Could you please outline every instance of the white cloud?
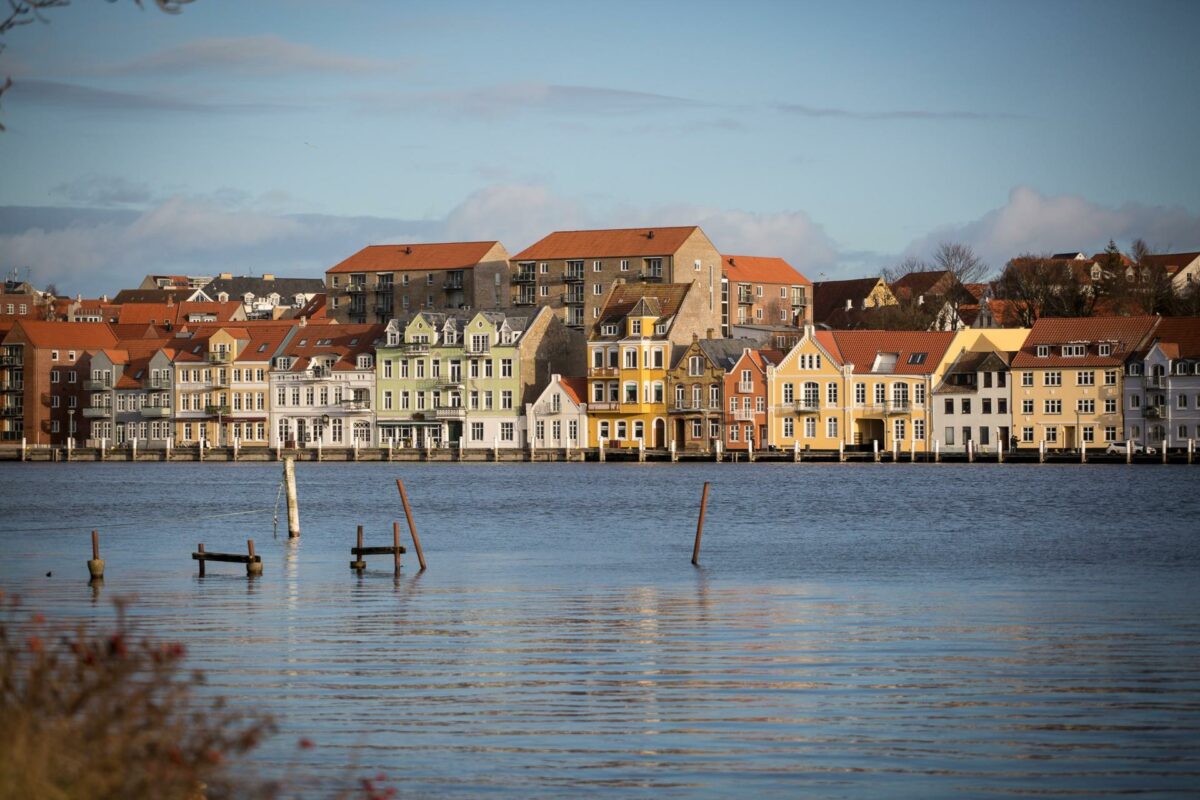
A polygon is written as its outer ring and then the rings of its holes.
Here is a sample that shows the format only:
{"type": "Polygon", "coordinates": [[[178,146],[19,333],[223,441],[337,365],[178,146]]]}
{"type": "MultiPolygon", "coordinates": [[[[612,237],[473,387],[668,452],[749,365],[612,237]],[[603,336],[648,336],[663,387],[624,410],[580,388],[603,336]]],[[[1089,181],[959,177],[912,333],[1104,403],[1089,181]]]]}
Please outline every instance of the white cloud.
{"type": "Polygon", "coordinates": [[[1024,253],[1045,253],[1081,250],[1090,254],[1102,250],[1111,238],[1124,248],[1134,239],[1143,238],[1154,250],[1169,251],[1200,249],[1200,217],[1178,207],[1149,206],[1131,203],[1114,208],[1098,205],[1076,195],[1047,196],[1028,186],[1020,185],[1011,190],[1006,204],[988,212],[976,220],[940,228],[913,242],[904,253],[909,255],[928,256],[940,241],[953,241],[969,244],[997,273],[1009,259],[1024,253]]]}

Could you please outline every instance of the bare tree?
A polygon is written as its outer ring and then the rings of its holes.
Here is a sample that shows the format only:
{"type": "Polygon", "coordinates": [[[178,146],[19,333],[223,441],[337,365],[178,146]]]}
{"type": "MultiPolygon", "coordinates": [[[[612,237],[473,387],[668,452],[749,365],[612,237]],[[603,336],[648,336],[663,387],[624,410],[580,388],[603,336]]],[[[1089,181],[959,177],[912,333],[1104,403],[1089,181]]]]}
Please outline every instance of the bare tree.
{"type": "MultiPolygon", "coordinates": [[[[64,7],[70,5],[70,0],[6,0],[8,7],[8,14],[0,18],[0,37],[14,28],[35,21],[50,22],[41,12],[54,8],[64,7]]],[[[171,14],[178,14],[184,5],[189,4],[193,0],[151,0],[161,11],[171,14]]],[[[0,88],[0,98],[13,84],[12,77],[6,77],[0,88]]],[[[144,7],[144,0],[132,0],[137,6],[144,7]]],[[[5,47],[4,42],[0,42],[0,53],[5,47]]],[[[0,122],[0,131],[7,130],[0,122]]],[[[117,0],[108,0],[109,3],[117,0]]]]}

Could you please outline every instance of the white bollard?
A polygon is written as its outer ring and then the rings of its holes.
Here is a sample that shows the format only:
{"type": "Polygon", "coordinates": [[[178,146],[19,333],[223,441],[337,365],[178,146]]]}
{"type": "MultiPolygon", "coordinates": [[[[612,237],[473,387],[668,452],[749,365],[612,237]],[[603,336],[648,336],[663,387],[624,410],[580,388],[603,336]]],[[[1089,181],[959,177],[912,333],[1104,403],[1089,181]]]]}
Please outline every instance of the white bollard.
{"type": "Polygon", "coordinates": [[[131,441],[131,461],[137,461],[137,442],[136,438],[131,441]]]}
{"type": "Polygon", "coordinates": [[[1132,440],[1130,439],[1126,441],[1126,463],[1132,463],[1132,440]]]}
{"type": "Polygon", "coordinates": [[[1167,465],[1168,461],[1168,457],[1167,450],[1168,441],[1165,437],[1162,441],[1162,447],[1161,451],[1162,457],[1162,463],[1167,465]]]}
{"type": "Polygon", "coordinates": [[[69,463],[72,459],[72,451],[73,437],[67,437],[67,460],[69,463]]]}
{"type": "Polygon", "coordinates": [[[1041,439],[1039,443],[1039,463],[1045,463],[1046,457],[1046,443],[1045,439],[1041,439]]]}
{"type": "Polygon", "coordinates": [[[598,442],[598,456],[601,463],[605,462],[606,458],[605,453],[605,446],[604,441],[601,437],[598,442]]]}
{"type": "Polygon", "coordinates": [[[747,441],[748,454],[748,458],[751,463],[755,462],[754,461],[754,447],[752,441],[747,441]]]}
{"type": "Polygon", "coordinates": [[[934,449],[935,463],[940,463],[940,440],[935,440],[934,449]]]}
{"type": "Polygon", "coordinates": [[[877,439],[873,439],[873,458],[875,462],[880,462],[879,446],[879,442],[877,439]]]}
{"type": "Polygon", "coordinates": [[[1087,442],[1082,440],[1081,445],[1081,463],[1086,464],[1087,462],[1087,442]]]}
{"type": "Polygon", "coordinates": [[[893,446],[892,453],[893,463],[898,463],[899,461],[898,457],[899,451],[899,440],[893,439],[893,446]]]}
{"type": "Polygon", "coordinates": [[[317,444],[318,462],[320,463],[323,459],[323,450],[322,439],[318,437],[317,444]]]}
{"type": "Polygon", "coordinates": [[[1187,462],[1189,465],[1193,463],[1194,455],[1194,446],[1195,442],[1193,438],[1189,438],[1187,448],[1187,462]]]}
{"type": "Polygon", "coordinates": [[[27,455],[27,441],[26,437],[22,437],[21,444],[21,461],[26,461],[27,455]]]}
{"type": "Polygon", "coordinates": [[[839,441],[838,449],[839,451],[839,462],[844,462],[845,458],[844,441],[839,441]]]}

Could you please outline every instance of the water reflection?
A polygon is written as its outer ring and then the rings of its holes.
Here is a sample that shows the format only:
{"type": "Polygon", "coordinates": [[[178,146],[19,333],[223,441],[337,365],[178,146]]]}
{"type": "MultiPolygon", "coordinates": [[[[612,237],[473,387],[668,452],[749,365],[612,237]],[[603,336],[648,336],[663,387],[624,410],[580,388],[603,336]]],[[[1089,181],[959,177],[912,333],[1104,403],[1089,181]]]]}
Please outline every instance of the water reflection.
{"type": "MultiPolygon", "coordinates": [[[[150,501],[188,521],[179,539],[133,528],[105,543],[111,593],[137,593],[136,620],[152,632],[185,640],[194,665],[209,671],[213,691],[278,714],[283,731],[258,754],[266,770],[306,775],[297,795],[344,784],[349,776],[386,771],[413,795],[552,797],[588,792],[618,796],[844,795],[1053,793],[1092,796],[1136,790],[1185,793],[1200,782],[1200,602],[1194,590],[1200,559],[1193,521],[1199,508],[1188,471],[1156,472],[1154,484],[1112,481],[1115,471],[821,468],[696,470],[579,465],[404,467],[404,477],[432,568],[422,573],[409,552],[398,576],[383,557],[361,575],[348,568],[348,518],[383,532],[395,517],[394,466],[326,465],[297,474],[306,533],[298,540],[266,538],[271,515],[236,525],[190,517],[200,485],[228,508],[253,507],[278,489],[277,469],[124,465],[145,480],[114,485],[106,465],[65,465],[86,514],[63,508],[64,529],[150,501]],[[187,542],[239,540],[262,539],[265,574],[249,581],[240,565],[222,565],[199,580],[187,542]],[[697,486],[715,481],[706,516],[702,567],[689,565],[697,486]],[[928,512],[929,499],[946,480],[965,493],[928,512]],[[1107,503],[1064,508],[1061,493],[1107,497],[1107,503]],[[887,517],[862,513],[865,497],[889,497],[887,517]],[[1120,526],[1128,503],[1137,508],[1136,525],[1120,526]],[[302,735],[318,744],[301,755],[293,745],[302,735]],[[142,498],[122,495],[139,484],[142,498]]],[[[84,600],[77,584],[45,580],[44,571],[74,575],[79,555],[66,532],[34,540],[0,533],[0,584],[51,614],[112,616],[97,585],[84,600]]],[[[67,476],[59,468],[0,474],[28,484],[32,514],[67,476]]]]}

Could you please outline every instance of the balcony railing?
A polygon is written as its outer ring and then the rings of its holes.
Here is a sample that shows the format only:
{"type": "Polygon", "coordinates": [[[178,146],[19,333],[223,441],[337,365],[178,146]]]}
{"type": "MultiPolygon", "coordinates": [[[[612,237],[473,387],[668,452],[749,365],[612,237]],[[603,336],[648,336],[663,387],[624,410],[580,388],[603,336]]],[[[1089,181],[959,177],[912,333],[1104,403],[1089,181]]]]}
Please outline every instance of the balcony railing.
{"type": "Polygon", "coordinates": [[[358,399],[346,399],[341,402],[342,408],[346,410],[369,410],[371,407],[371,402],[369,398],[360,398],[358,399]]]}
{"type": "Polygon", "coordinates": [[[513,283],[536,283],[536,274],[532,271],[518,271],[513,278],[513,283]]]}
{"type": "Polygon", "coordinates": [[[585,278],[582,270],[568,270],[564,275],[564,282],[569,283],[582,283],[585,278]]]}
{"type": "Polygon", "coordinates": [[[359,283],[351,283],[346,285],[344,291],[347,293],[360,293],[365,291],[365,284],[359,283]]]}
{"type": "Polygon", "coordinates": [[[230,363],[233,359],[233,353],[230,351],[215,350],[208,352],[207,359],[209,363],[230,363]]]}
{"type": "Polygon", "coordinates": [[[399,345],[399,349],[404,352],[417,354],[418,353],[425,353],[429,352],[430,345],[426,342],[406,342],[399,345]]]}
{"type": "Polygon", "coordinates": [[[739,409],[732,414],[734,420],[739,421],[754,421],[756,418],[756,411],[752,410],[739,409]]]}
{"type": "Polygon", "coordinates": [[[393,293],[394,284],[390,283],[380,283],[375,285],[374,292],[378,295],[387,294],[389,295],[393,293]]]}
{"type": "Polygon", "coordinates": [[[481,342],[468,342],[463,345],[464,353],[468,355],[482,355],[490,352],[490,341],[485,341],[481,342]]]}
{"type": "Polygon", "coordinates": [[[909,413],[912,407],[911,403],[908,401],[892,401],[887,404],[886,413],[891,414],[905,414],[909,413]]]}
{"type": "Polygon", "coordinates": [[[584,293],[581,291],[572,291],[567,292],[563,301],[567,304],[576,305],[584,304],[585,300],[584,293]]]}
{"type": "Polygon", "coordinates": [[[25,415],[23,406],[4,406],[0,411],[0,416],[9,417],[16,417],[25,415]]]}
{"type": "Polygon", "coordinates": [[[1148,405],[1143,408],[1143,416],[1148,419],[1161,419],[1164,415],[1164,407],[1160,405],[1148,405]]]}
{"type": "Polygon", "coordinates": [[[23,366],[23,357],[15,355],[4,355],[0,357],[0,366],[23,366]]]}
{"type": "Polygon", "coordinates": [[[744,394],[750,394],[754,392],[754,386],[752,381],[742,381],[738,383],[738,392],[744,394]]]}
{"type": "Polygon", "coordinates": [[[620,408],[620,403],[616,401],[592,401],[588,403],[588,411],[618,411],[620,408]]]}
{"type": "Polygon", "coordinates": [[[443,287],[444,291],[462,290],[464,286],[464,281],[462,277],[455,278],[447,277],[444,282],[443,287]]]}
{"type": "Polygon", "coordinates": [[[799,399],[794,404],[796,412],[815,412],[820,410],[820,404],[819,399],[813,398],[809,398],[805,399],[799,399]]]}
{"type": "Polygon", "coordinates": [[[1165,388],[1167,381],[1166,375],[1148,375],[1144,377],[1144,386],[1147,388],[1165,388]]]}
{"type": "Polygon", "coordinates": [[[613,366],[607,367],[593,367],[589,372],[589,377],[596,378],[615,378],[620,376],[620,368],[613,366]]]}
{"type": "Polygon", "coordinates": [[[146,405],[139,410],[143,418],[163,418],[170,417],[172,409],[166,406],[162,406],[146,405]]]}
{"type": "Polygon", "coordinates": [[[209,405],[204,407],[204,413],[209,416],[228,416],[231,412],[231,407],[227,405],[209,405]]]}
{"type": "Polygon", "coordinates": [[[0,391],[11,392],[23,391],[24,387],[24,383],[23,380],[14,380],[8,381],[0,382],[0,391]]]}
{"type": "Polygon", "coordinates": [[[113,410],[111,406],[101,406],[99,407],[89,407],[82,409],[82,416],[89,419],[104,418],[112,417],[113,410]]]}
{"type": "Polygon", "coordinates": [[[107,382],[103,380],[87,380],[83,382],[83,389],[87,391],[101,391],[111,389],[111,382],[107,382]]]}
{"type": "Polygon", "coordinates": [[[465,419],[467,410],[464,406],[443,406],[434,409],[434,417],[437,419],[465,419]]]}

